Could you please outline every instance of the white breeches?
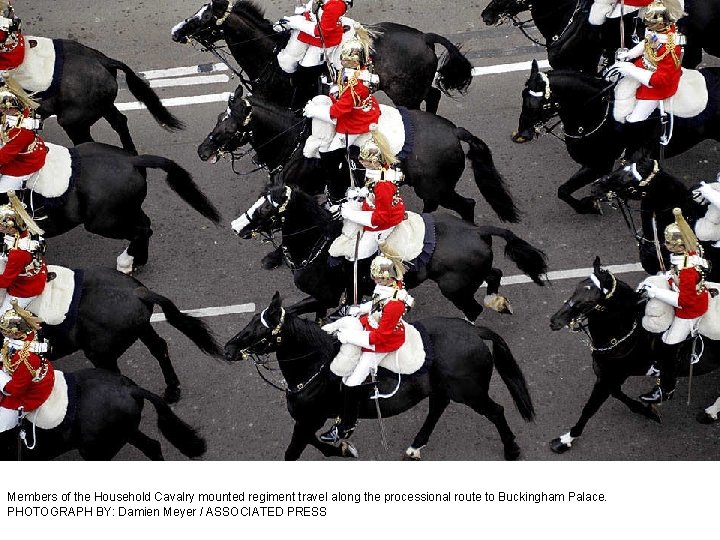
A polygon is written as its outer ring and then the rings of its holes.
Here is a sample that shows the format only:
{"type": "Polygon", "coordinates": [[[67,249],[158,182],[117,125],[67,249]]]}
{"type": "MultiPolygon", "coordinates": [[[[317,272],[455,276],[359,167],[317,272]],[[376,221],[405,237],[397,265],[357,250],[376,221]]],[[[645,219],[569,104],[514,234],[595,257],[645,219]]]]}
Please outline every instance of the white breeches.
{"type": "MultiPolygon", "coordinates": [[[[358,260],[366,259],[377,254],[379,248],[379,244],[385,240],[396,227],[391,227],[381,231],[369,231],[363,230],[358,245],[358,260]]],[[[354,257],[348,257],[348,260],[354,261],[354,257]]]]}
{"type": "Polygon", "coordinates": [[[660,100],[637,100],[633,111],[627,116],[626,121],[630,123],[640,122],[646,120],[660,104],[660,100]]]}
{"type": "Polygon", "coordinates": [[[31,173],[31,174],[20,176],[0,175],[0,192],[5,193],[12,190],[17,191],[24,189],[26,182],[35,175],[38,173],[31,173]]]}
{"type": "Polygon", "coordinates": [[[311,67],[319,65],[324,62],[324,54],[326,51],[332,64],[336,65],[335,58],[336,56],[339,63],[339,46],[329,47],[325,49],[304,43],[298,39],[299,30],[292,30],[289,40],[285,48],[279,52],[277,56],[278,62],[282,70],[289,74],[294,73],[299,65],[303,67],[311,67]]]}
{"type": "Polygon", "coordinates": [[[17,300],[18,305],[23,308],[26,308],[37,296],[30,297],[24,298],[16,297],[6,293],[5,297],[2,304],[0,308],[0,317],[7,311],[12,308],[11,301],[13,300],[17,300]]]}
{"type": "Polygon", "coordinates": [[[700,317],[692,319],[683,319],[676,316],[671,325],[662,335],[662,340],[665,344],[672,345],[679,344],[690,336],[699,323],[700,317]]]}
{"type": "Polygon", "coordinates": [[[8,409],[0,406],[0,433],[6,431],[10,430],[17,426],[18,422],[19,415],[17,410],[12,409],[8,409]]]}
{"type": "Polygon", "coordinates": [[[366,351],[362,353],[353,373],[343,379],[344,384],[351,387],[361,385],[371,372],[376,373],[379,364],[388,353],[386,352],[379,353],[375,352],[366,351]]]}
{"type": "Polygon", "coordinates": [[[356,146],[361,147],[365,142],[371,138],[370,132],[357,134],[348,134],[347,136],[343,133],[336,133],[332,140],[325,151],[330,152],[341,148],[345,148],[351,146],[356,146]],[[345,142],[347,137],[347,143],[345,142]]]}

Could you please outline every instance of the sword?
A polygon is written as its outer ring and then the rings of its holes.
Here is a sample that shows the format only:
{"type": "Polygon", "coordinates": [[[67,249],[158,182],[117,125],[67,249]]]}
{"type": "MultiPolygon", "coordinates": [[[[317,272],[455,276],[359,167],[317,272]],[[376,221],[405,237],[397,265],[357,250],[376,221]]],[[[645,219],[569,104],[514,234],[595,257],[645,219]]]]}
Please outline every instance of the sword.
{"type": "Polygon", "coordinates": [[[323,55],[328,73],[331,81],[335,80],[336,76],[335,70],[328,56],[326,47],[322,28],[320,24],[320,20],[319,11],[321,7],[322,2],[318,1],[316,5],[317,6],[315,11],[316,25],[318,30],[319,36],[323,51],[323,55]]]}
{"type": "Polygon", "coordinates": [[[389,451],[386,434],[379,404],[379,390],[377,384],[375,372],[371,370],[371,379],[375,387],[375,394],[372,399],[374,400],[375,404],[376,411],[379,424],[381,437],[381,442],[383,447],[385,451],[389,451]]]}
{"type": "Polygon", "coordinates": [[[658,237],[657,225],[656,216],[653,212],[652,223],[654,239],[654,244],[657,258],[659,263],[660,269],[664,272],[666,271],[658,237]]]}

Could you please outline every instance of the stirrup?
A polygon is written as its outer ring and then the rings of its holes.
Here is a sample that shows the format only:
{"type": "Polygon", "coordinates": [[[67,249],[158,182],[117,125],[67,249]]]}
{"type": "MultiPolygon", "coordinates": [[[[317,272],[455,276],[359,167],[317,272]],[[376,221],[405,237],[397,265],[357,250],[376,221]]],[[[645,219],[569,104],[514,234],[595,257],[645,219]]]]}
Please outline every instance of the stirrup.
{"type": "Polygon", "coordinates": [[[675,389],[665,392],[662,389],[660,385],[655,385],[651,391],[646,393],[639,396],[639,400],[647,404],[655,404],[670,400],[672,399],[674,395],[675,389]]]}
{"type": "Polygon", "coordinates": [[[348,429],[342,428],[336,423],[327,431],[319,436],[319,440],[326,443],[336,444],[343,440],[347,439],[351,436],[355,429],[355,427],[347,428],[348,429]]]}

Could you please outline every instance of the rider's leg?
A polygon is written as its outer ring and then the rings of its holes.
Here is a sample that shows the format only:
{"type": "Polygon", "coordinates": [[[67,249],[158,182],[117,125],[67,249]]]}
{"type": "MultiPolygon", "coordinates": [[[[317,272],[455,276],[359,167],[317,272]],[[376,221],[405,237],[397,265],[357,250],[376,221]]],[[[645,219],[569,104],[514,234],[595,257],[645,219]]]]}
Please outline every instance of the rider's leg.
{"type": "Polygon", "coordinates": [[[625,159],[632,159],[634,154],[639,150],[646,149],[652,151],[656,149],[659,142],[658,118],[654,117],[650,117],[656,108],[659,102],[655,100],[638,100],[633,112],[627,118],[627,120],[623,127],[623,136],[625,144],[625,159]]]}
{"type": "Polygon", "coordinates": [[[658,344],[657,355],[660,374],[656,385],[647,393],[640,396],[640,400],[647,403],[657,403],[671,399],[675,391],[679,362],[677,355],[680,344],[690,335],[696,319],[683,319],[676,317],[671,326],[663,335],[661,340],[658,344]]]}
{"type": "Polygon", "coordinates": [[[17,192],[22,190],[25,186],[26,181],[31,175],[16,176],[6,175],[0,175],[0,192],[5,193],[12,190],[17,192]]]}
{"type": "Polygon", "coordinates": [[[17,426],[18,420],[18,411],[14,409],[8,409],[0,406],[0,432],[7,431],[17,426]]]}
{"type": "Polygon", "coordinates": [[[285,48],[280,51],[277,56],[279,67],[288,74],[291,74],[295,72],[300,62],[304,57],[309,45],[298,40],[299,30],[293,30],[285,48]]]}

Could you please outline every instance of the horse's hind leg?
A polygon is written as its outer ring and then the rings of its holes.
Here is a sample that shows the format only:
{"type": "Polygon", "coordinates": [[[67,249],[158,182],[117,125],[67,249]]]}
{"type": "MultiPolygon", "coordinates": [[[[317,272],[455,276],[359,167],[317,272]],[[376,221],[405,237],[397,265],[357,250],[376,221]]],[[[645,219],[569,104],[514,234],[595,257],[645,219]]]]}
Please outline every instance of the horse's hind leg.
{"type": "Polygon", "coordinates": [[[420,430],[414,439],[410,447],[405,452],[405,459],[420,460],[420,451],[428,442],[430,436],[443,413],[450,402],[449,397],[445,394],[437,395],[431,392],[429,400],[429,409],[428,414],[420,430]]]}
{"type": "Polygon", "coordinates": [[[178,401],[181,395],[180,382],[171,362],[166,341],[158,334],[155,331],[148,322],[141,330],[139,337],[142,342],[156,359],[157,359],[163,374],[166,385],[163,398],[167,403],[174,403],[178,401]]]}
{"type": "Polygon", "coordinates": [[[74,124],[66,125],[60,124],[67,134],[75,146],[87,142],[93,142],[90,130],[90,125],[84,124],[74,124]]]}
{"type": "Polygon", "coordinates": [[[162,449],[160,443],[156,440],[151,438],[143,433],[138,428],[129,438],[127,442],[142,452],[145,456],[154,461],[163,461],[164,457],[162,453],[162,449]]]}
{"type": "Polygon", "coordinates": [[[513,313],[511,305],[507,298],[498,294],[502,276],[502,270],[492,267],[486,278],[487,290],[483,303],[487,307],[496,311],[499,313],[506,313],[511,314],[513,313]]]}
{"type": "Polygon", "coordinates": [[[480,284],[470,283],[460,287],[457,286],[458,280],[461,282],[470,278],[461,276],[446,276],[445,279],[438,279],[437,282],[442,294],[448,299],[460,310],[464,313],[465,317],[469,322],[473,323],[483,310],[483,306],[476,301],[474,296],[480,284]]]}
{"type": "Polygon", "coordinates": [[[153,232],[151,226],[150,218],[141,210],[136,215],[135,223],[132,226],[132,231],[129,236],[130,243],[127,249],[118,257],[117,264],[117,269],[122,272],[129,273],[146,264],[149,256],[149,242],[153,232]]]}
{"type": "Polygon", "coordinates": [[[432,86],[428,91],[424,99],[426,112],[429,112],[434,114],[437,113],[442,94],[440,90],[432,86]]]}
{"type": "Polygon", "coordinates": [[[515,436],[508,424],[504,414],[504,408],[492,400],[487,393],[485,398],[479,402],[473,403],[465,403],[477,412],[487,417],[495,426],[500,436],[504,446],[504,456],[506,460],[513,461],[518,459],[520,455],[520,449],[515,440],[515,436]]]}
{"type": "Polygon", "coordinates": [[[474,214],[476,203],[475,199],[463,197],[455,191],[453,191],[448,194],[444,195],[440,201],[441,205],[447,208],[455,211],[460,215],[463,220],[474,224],[474,214]]]}
{"type": "Polygon", "coordinates": [[[120,138],[122,146],[127,151],[137,155],[137,151],[128,128],[127,117],[123,114],[113,105],[103,116],[120,138]]]}

